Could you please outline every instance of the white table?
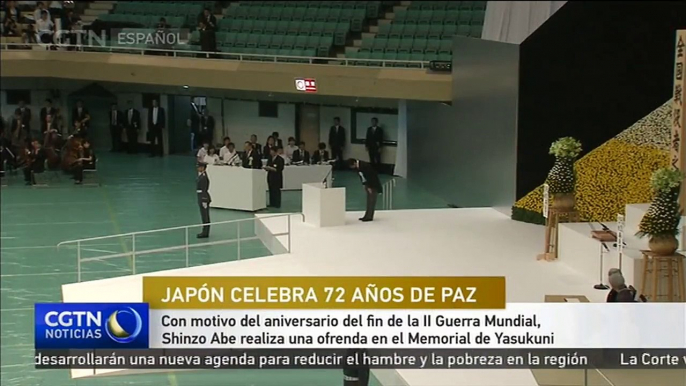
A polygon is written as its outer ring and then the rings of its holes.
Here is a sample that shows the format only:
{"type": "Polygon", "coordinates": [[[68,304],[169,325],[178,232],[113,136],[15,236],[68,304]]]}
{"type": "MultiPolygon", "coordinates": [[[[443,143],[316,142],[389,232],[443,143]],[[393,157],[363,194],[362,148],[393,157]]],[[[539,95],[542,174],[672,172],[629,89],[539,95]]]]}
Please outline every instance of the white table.
{"type": "Polygon", "coordinates": [[[322,183],[326,177],[329,188],[332,186],[332,166],[328,164],[323,165],[289,165],[285,166],[283,174],[284,181],[282,190],[303,190],[303,184],[310,183],[322,183]]]}
{"type": "Polygon", "coordinates": [[[210,207],[217,208],[251,211],[256,211],[266,208],[266,192],[267,188],[266,171],[259,169],[248,169],[241,167],[229,166],[207,165],[207,172],[210,182],[210,186],[209,190],[212,200],[210,207]]]}

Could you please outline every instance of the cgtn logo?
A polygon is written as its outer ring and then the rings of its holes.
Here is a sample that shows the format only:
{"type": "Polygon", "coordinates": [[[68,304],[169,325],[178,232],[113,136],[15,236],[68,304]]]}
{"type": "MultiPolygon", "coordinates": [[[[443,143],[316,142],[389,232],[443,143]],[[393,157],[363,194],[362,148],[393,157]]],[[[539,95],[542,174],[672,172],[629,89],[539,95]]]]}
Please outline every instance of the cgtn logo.
{"type": "Polygon", "coordinates": [[[149,338],[149,309],[148,304],[138,303],[43,303],[35,305],[35,349],[87,349],[136,348],[148,348],[149,338]]]}

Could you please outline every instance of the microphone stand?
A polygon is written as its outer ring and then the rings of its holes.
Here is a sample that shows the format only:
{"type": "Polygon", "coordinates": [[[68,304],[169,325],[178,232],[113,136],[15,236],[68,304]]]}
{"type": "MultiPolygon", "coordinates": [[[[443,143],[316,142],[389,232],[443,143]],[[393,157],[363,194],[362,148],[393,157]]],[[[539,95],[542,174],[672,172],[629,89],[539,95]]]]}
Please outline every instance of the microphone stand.
{"type": "Polygon", "coordinates": [[[326,175],[322,182],[324,186],[325,189],[327,189],[329,188],[328,183],[328,179],[331,174],[333,169],[330,169],[326,175]]]}
{"type": "MultiPolygon", "coordinates": [[[[610,251],[605,242],[599,240],[600,244],[600,265],[599,280],[599,284],[594,285],[593,289],[600,290],[606,290],[610,287],[604,284],[603,283],[603,276],[604,270],[603,266],[604,262],[604,253],[610,251]]],[[[610,231],[603,223],[599,223],[605,231],[610,231]]],[[[589,222],[589,226],[594,232],[595,230],[593,224],[589,222]]]]}

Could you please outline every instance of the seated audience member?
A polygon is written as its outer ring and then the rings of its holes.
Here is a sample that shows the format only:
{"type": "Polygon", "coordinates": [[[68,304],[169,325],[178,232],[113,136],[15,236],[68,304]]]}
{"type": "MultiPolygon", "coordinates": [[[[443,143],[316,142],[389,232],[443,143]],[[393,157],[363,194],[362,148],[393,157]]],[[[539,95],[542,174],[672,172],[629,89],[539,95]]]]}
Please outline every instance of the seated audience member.
{"type": "Polygon", "coordinates": [[[82,144],[79,148],[79,157],[76,162],[73,166],[74,179],[76,184],[81,184],[83,181],[83,170],[91,170],[95,169],[96,157],[94,152],[89,141],[85,139],[82,144]]]}
{"type": "Polygon", "coordinates": [[[38,34],[41,43],[48,44],[54,44],[54,23],[50,20],[49,15],[47,11],[42,11],[41,18],[36,21],[36,30],[38,34]]]}
{"type": "Polygon", "coordinates": [[[284,151],[283,147],[277,147],[277,155],[279,155],[282,159],[283,157],[284,163],[285,165],[289,165],[291,162],[290,158],[286,157],[285,153],[284,155],[284,151]]]}
{"type": "Polygon", "coordinates": [[[27,152],[27,162],[23,170],[25,179],[26,185],[35,185],[35,174],[45,172],[45,162],[46,158],[44,150],[42,148],[40,141],[34,139],[31,143],[31,148],[26,150],[27,152]]]}
{"type": "Polygon", "coordinates": [[[196,163],[203,163],[205,157],[208,153],[209,145],[210,147],[209,142],[205,141],[204,141],[201,148],[198,151],[196,155],[196,163]]]}
{"type": "Polygon", "coordinates": [[[15,24],[20,23],[22,17],[21,12],[17,7],[16,1],[6,1],[4,9],[5,18],[3,22],[7,20],[12,20],[15,24]]]}
{"type": "Polygon", "coordinates": [[[3,24],[2,35],[5,37],[20,37],[21,35],[17,24],[16,21],[11,18],[4,17],[6,18],[3,20],[3,24]]]}
{"type": "Polygon", "coordinates": [[[278,147],[276,143],[276,139],[272,136],[269,136],[265,145],[263,148],[263,150],[262,154],[266,157],[268,157],[270,153],[269,153],[272,148],[276,149],[278,147]]]}
{"type": "Polygon", "coordinates": [[[315,152],[312,158],[312,163],[315,164],[319,164],[323,163],[328,162],[329,158],[329,154],[327,150],[326,149],[326,144],[322,142],[318,146],[318,151],[315,152]]]}
{"type": "Polygon", "coordinates": [[[279,137],[279,133],[275,131],[275,132],[272,133],[272,137],[274,138],[274,143],[277,148],[279,147],[283,147],[283,142],[279,137]]]}
{"type": "Polygon", "coordinates": [[[301,141],[298,149],[295,150],[292,157],[292,162],[295,163],[300,163],[309,164],[310,160],[310,156],[309,152],[305,149],[305,145],[306,145],[304,141],[301,141]]]}
{"type": "Polygon", "coordinates": [[[158,22],[156,26],[156,29],[159,30],[165,30],[171,28],[171,26],[167,23],[166,18],[162,17],[161,17],[158,22]]]}
{"type": "Polygon", "coordinates": [[[238,153],[235,148],[235,144],[231,142],[231,143],[228,144],[228,150],[225,154],[224,158],[223,159],[227,164],[232,165],[236,165],[240,160],[238,153]]]}
{"type": "Polygon", "coordinates": [[[223,139],[223,145],[220,149],[219,153],[219,157],[223,160],[227,160],[225,157],[225,155],[228,151],[228,146],[231,142],[230,137],[229,138],[228,136],[223,139]]]}
{"type": "Polygon", "coordinates": [[[263,153],[262,152],[262,148],[261,146],[257,141],[258,139],[256,135],[254,134],[252,134],[250,138],[250,141],[252,145],[254,151],[255,151],[259,154],[263,153]]]}
{"type": "Polygon", "coordinates": [[[244,146],[244,153],[242,161],[242,167],[250,169],[262,169],[262,161],[260,155],[254,150],[251,142],[246,142],[244,146]]]}
{"type": "Polygon", "coordinates": [[[214,146],[210,146],[207,151],[207,156],[206,154],[202,162],[208,165],[215,165],[220,163],[220,159],[218,155],[217,156],[215,148],[214,146]]]}
{"type": "Polygon", "coordinates": [[[608,279],[611,289],[607,297],[607,302],[635,302],[636,295],[636,291],[629,287],[625,283],[625,279],[622,274],[620,270],[616,269],[610,270],[608,279]]]}
{"type": "Polygon", "coordinates": [[[288,140],[288,144],[285,149],[285,154],[288,159],[292,159],[293,155],[293,153],[299,148],[296,146],[296,142],[294,137],[289,137],[288,140]]]}
{"type": "Polygon", "coordinates": [[[34,20],[36,23],[41,19],[42,19],[43,12],[46,12],[47,14],[48,19],[52,19],[50,13],[46,8],[43,2],[37,2],[36,7],[34,11],[34,20]]]}

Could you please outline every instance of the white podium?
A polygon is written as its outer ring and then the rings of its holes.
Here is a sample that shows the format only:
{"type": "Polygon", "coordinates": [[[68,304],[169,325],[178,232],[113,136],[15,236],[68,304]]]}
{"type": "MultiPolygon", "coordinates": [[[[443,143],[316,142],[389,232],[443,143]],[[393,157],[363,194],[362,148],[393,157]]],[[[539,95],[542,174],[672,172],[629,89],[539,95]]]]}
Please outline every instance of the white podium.
{"type": "Polygon", "coordinates": [[[266,192],[267,188],[266,175],[265,171],[260,169],[249,169],[233,166],[229,166],[207,165],[207,172],[210,182],[210,186],[209,190],[212,200],[210,207],[217,208],[251,211],[256,211],[266,208],[266,192]]]}
{"type": "Polygon", "coordinates": [[[345,225],[345,188],[330,188],[326,189],[322,183],[309,183],[303,185],[302,203],[303,213],[305,217],[305,222],[316,227],[328,227],[345,225]]]}

